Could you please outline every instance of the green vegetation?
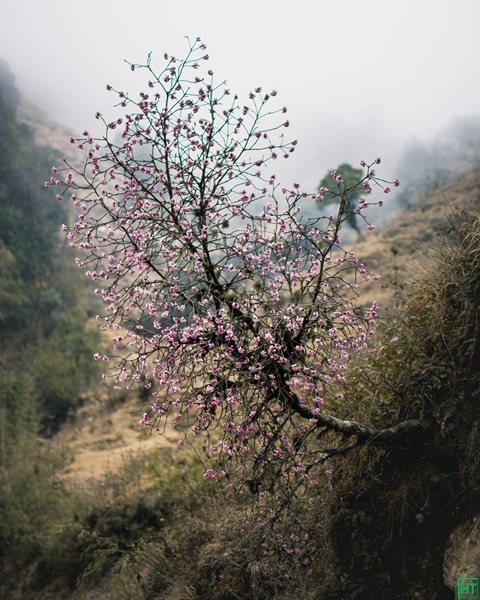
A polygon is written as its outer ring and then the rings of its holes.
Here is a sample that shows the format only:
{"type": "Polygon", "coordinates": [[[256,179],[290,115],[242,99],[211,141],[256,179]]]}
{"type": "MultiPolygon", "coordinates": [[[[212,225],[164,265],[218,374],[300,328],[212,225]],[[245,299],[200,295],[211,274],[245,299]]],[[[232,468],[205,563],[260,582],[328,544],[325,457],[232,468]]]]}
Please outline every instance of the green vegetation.
{"type": "Polygon", "coordinates": [[[19,572],[23,572],[43,548],[52,527],[65,517],[64,507],[68,497],[55,484],[55,474],[62,465],[63,456],[52,454],[47,439],[76,407],[92,373],[91,355],[98,349],[99,337],[84,328],[89,307],[85,299],[83,280],[71,262],[71,258],[56,234],[62,221],[69,219],[66,210],[42,184],[50,175],[50,165],[56,154],[45,146],[35,146],[32,132],[16,120],[17,91],[3,62],[0,66],[0,257],[0,596],[4,597],[19,572]]]}
{"type": "MultiPolygon", "coordinates": [[[[342,163],[335,171],[331,170],[323,177],[318,186],[318,190],[324,198],[324,203],[340,201],[343,189],[354,188],[364,179],[365,174],[362,168],[356,168],[347,163],[342,163]],[[341,182],[337,182],[332,176],[333,172],[341,176],[341,182]],[[321,191],[325,189],[329,191],[321,191]]],[[[355,212],[350,212],[347,222],[358,234],[362,233],[360,228],[359,217],[355,212]]],[[[352,210],[356,208],[360,196],[358,189],[353,189],[347,196],[348,201],[352,210]]]]}
{"type": "Polygon", "coordinates": [[[22,381],[31,381],[38,414],[41,419],[41,426],[51,426],[53,422],[60,422],[75,405],[79,394],[87,379],[87,360],[98,348],[98,337],[85,330],[86,313],[89,309],[85,299],[83,278],[71,264],[71,256],[57,234],[61,223],[69,220],[66,209],[42,183],[50,178],[50,165],[58,156],[46,146],[39,147],[35,145],[32,132],[16,120],[15,106],[8,99],[15,96],[12,78],[6,76],[3,68],[1,81],[6,87],[0,89],[0,152],[2,156],[0,167],[0,371],[23,373],[22,381]]]}

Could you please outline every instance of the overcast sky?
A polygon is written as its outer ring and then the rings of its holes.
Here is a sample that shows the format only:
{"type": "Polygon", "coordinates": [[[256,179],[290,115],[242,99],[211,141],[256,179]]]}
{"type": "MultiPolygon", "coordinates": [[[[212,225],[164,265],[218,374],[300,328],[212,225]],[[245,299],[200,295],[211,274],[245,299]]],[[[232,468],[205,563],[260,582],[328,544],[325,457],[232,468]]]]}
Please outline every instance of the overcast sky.
{"type": "Polygon", "coordinates": [[[138,80],[123,61],[144,62],[150,50],[163,67],[163,52],[181,57],[188,47],[183,36],[200,37],[207,45],[211,59],[209,65],[220,79],[227,78],[231,90],[243,92],[260,85],[265,89],[276,89],[289,110],[290,133],[299,139],[298,152],[288,167],[288,177],[314,187],[328,169],[346,161],[356,165],[382,155],[387,175],[391,175],[402,147],[413,137],[424,139],[442,130],[456,118],[480,115],[480,0],[314,0],[246,0],[234,2],[226,0],[185,0],[174,2],[154,0],[1,0],[0,27],[0,56],[10,65],[22,94],[67,127],[79,132],[95,126],[94,114],[98,110],[107,115],[114,98],[103,90],[108,82],[115,87],[138,92],[138,80]]]}

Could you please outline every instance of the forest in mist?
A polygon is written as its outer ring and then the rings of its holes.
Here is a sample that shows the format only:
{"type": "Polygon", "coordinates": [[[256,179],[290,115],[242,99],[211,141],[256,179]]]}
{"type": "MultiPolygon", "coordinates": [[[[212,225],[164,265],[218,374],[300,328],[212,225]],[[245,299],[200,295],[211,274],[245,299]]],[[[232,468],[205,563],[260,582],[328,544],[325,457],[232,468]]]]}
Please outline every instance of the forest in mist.
{"type": "Polygon", "coordinates": [[[32,130],[17,120],[16,113],[20,99],[11,76],[2,64],[0,103],[0,145],[2,158],[0,168],[0,555],[2,567],[2,590],[12,578],[11,568],[18,569],[18,563],[28,564],[39,552],[39,541],[58,512],[50,479],[59,462],[50,456],[43,441],[51,437],[74,412],[95,370],[90,359],[98,340],[98,332],[84,328],[92,304],[82,279],[72,268],[72,257],[59,235],[59,222],[68,220],[67,208],[53,201],[43,185],[53,162],[60,158],[53,149],[35,144],[32,130]]]}

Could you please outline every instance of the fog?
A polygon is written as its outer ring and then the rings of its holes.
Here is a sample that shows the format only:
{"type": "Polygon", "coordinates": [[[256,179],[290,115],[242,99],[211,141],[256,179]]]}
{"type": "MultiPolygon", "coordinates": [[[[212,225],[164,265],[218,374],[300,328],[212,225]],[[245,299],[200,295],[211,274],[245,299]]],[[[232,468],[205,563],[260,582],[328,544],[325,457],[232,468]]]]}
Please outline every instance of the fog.
{"type": "Polygon", "coordinates": [[[175,3],[150,0],[135,3],[124,0],[84,0],[80,2],[21,0],[3,3],[0,30],[0,56],[9,64],[22,95],[75,133],[98,126],[93,116],[98,109],[107,116],[114,99],[104,90],[107,83],[119,88],[137,91],[139,82],[124,61],[144,62],[150,50],[160,66],[164,52],[182,57],[188,48],[184,36],[199,37],[207,44],[211,67],[219,79],[227,79],[229,87],[242,95],[260,84],[264,89],[276,89],[281,102],[289,108],[290,134],[300,142],[292,161],[282,163],[280,176],[310,189],[316,186],[327,170],[343,162],[370,161],[381,155],[384,177],[396,179],[396,170],[402,165],[402,177],[410,177],[403,152],[418,141],[437,139],[456,120],[480,115],[480,70],[476,64],[480,53],[480,2],[476,0],[405,0],[395,3],[382,0],[296,1],[268,0],[233,3],[216,0],[201,2],[191,0],[175,3]]]}

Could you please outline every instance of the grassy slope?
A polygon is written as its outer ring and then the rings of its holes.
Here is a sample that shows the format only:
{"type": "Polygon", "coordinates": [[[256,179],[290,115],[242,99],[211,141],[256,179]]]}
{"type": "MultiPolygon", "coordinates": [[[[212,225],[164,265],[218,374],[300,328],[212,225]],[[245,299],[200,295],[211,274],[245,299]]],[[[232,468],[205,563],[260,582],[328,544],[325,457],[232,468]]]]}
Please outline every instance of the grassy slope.
{"type": "Polygon", "coordinates": [[[480,203],[480,169],[476,169],[433,191],[420,202],[411,206],[388,228],[368,234],[358,240],[353,247],[357,255],[369,270],[382,276],[380,289],[372,284],[364,300],[377,299],[381,305],[390,306],[396,287],[391,285],[396,279],[408,288],[411,282],[425,275],[433,263],[428,254],[435,245],[436,228],[447,225],[450,215],[467,210],[472,210],[478,212],[480,203]]]}
{"type": "MultiPolygon", "coordinates": [[[[480,171],[473,171],[433,193],[418,205],[412,207],[387,229],[370,233],[358,241],[354,246],[356,254],[372,272],[382,274],[380,282],[369,284],[361,298],[365,303],[374,299],[378,301],[386,314],[391,310],[394,295],[398,288],[391,283],[396,280],[404,283],[407,292],[411,281],[425,274],[432,262],[428,254],[434,244],[435,228],[446,223],[450,214],[471,208],[475,203],[480,204],[480,171]],[[391,248],[398,250],[396,254],[392,254],[391,248]]],[[[102,479],[106,473],[119,471],[128,456],[161,447],[175,448],[177,439],[173,434],[167,438],[151,435],[137,426],[141,404],[134,396],[129,396],[125,403],[112,409],[97,401],[92,401],[83,408],[75,425],[63,431],[59,439],[71,449],[72,461],[66,471],[66,475],[79,481],[92,478],[102,479]]]]}
{"type": "MultiPolygon", "coordinates": [[[[453,527],[471,507],[467,498],[457,510],[451,501],[461,492],[461,457],[455,457],[454,437],[450,447],[444,439],[434,440],[430,454],[392,452],[373,456],[361,451],[338,466],[338,475],[306,513],[306,524],[319,547],[312,581],[304,578],[302,569],[292,572],[292,587],[282,581],[284,566],[279,557],[273,557],[270,574],[263,577],[253,575],[252,540],[238,541],[231,529],[242,517],[228,512],[220,499],[213,499],[197,484],[198,466],[176,452],[176,441],[146,436],[136,428],[135,399],[111,405],[94,400],[87,402],[75,423],[64,429],[55,441],[57,452],[66,451],[71,460],[62,473],[57,474],[56,485],[79,490],[85,496],[77,517],[66,525],[58,539],[53,534],[43,560],[33,568],[32,585],[27,584],[17,597],[34,599],[79,598],[196,599],[259,598],[402,598],[417,597],[451,598],[452,592],[443,586],[442,561],[446,540],[453,527]],[[74,595],[70,586],[74,582],[86,584],[74,595]],[[252,580],[257,582],[259,593],[252,592],[252,580]],[[53,574],[42,582],[39,572],[53,574]]],[[[478,214],[480,206],[480,173],[476,170],[431,193],[424,201],[412,207],[386,230],[370,233],[354,245],[355,252],[371,271],[381,273],[383,285],[371,284],[362,301],[378,300],[387,312],[394,304],[398,287],[390,284],[396,279],[408,292],[412,281],[435,269],[439,255],[435,227],[447,223],[449,213],[472,209],[478,214]]],[[[476,422],[472,407],[467,405],[472,422],[476,422]]],[[[438,398],[446,391],[438,387],[438,398]]]]}
{"type": "MultiPolygon", "coordinates": [[[[270,573],[259,584],[261,591],[258,597],[292,598],[301,585],[303,597],[344,598],[406,598],[415,593],[440,599],[450,597],[451,591],[443,583],[443,555],[447,539],[453,528],[471,509],[470,499],[464,500],[464,482],[459,475],[463,461],[460,439],[469,432],[427,441],[428,450],[396,451],[372,454],[362,451],[339,463],[333,485],[322,490],[322,502],[307,509],[304,523],[321,548],[314,571],[315,581],[304,577],[305,573],[298,565],[291,572],[293,588],[282,582],[282,570],[287,568],[277,556],[270,567],[270,573]]],[[[187,513],[182,503],[190,494],[186,493],[169,514],[169,523],[160,541],[156,538],[130,569],[137,570],[147,561],[152,564],[141,571],[142,586],[125,571],[130,592],[144,598],[255,598],[250,590],[253,564],[250,545],[256,540],[239,541],[232,537],[232,527],[241,522],[241,516],[227,516],[221,498],[187,513]]],[[[450,214],[472,209],[478,214],[480,206],[480,173],[473,171],[427,197],[421,204],[412,207],[388,229],[370,234],[356,244],[356,253],[371,270],[383,274],[383,286],[372,287],[366,295],[381,302],[387,312],[394,303],[398,287],[389,284],[395,279],[409,292],[412,280],[438,269],[438,259],[444,251],[434,231],[448,222],[450,214]]],[[[125,466],[125,456],[163,447],[162,457],[173,466],[184,459],[176,454],[175,441],[152,437],[141,441],[141,432],[135,432],[136,416],[129,414],[126,404],[113,410],[107,416],[95,405],[86,406],[86,416],[62,439],[74,452],[74,461],[68,468],[68,476],[84,482],[94,475],[100,480],[125,466]]],[[[446,393],[440,384],[423,383],[408,374],[400,379],[410,404],[412,387],[427,398],[434,388],[438,402],[446,393]]],[[[104,592],[114,584],[109,575],[84,592],[87,599],[101,592],[111,599],[114,592],[104,592]]],[[[448,399],[443,399],[433,420],[443,418],[449,412],[448,399]]],[[[391,365],[392,375],[399,366],[391,365]]],[[[161,489],[161,479],[155,486],[161,489]]]]}

